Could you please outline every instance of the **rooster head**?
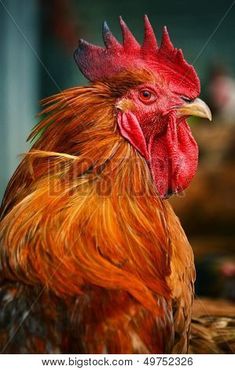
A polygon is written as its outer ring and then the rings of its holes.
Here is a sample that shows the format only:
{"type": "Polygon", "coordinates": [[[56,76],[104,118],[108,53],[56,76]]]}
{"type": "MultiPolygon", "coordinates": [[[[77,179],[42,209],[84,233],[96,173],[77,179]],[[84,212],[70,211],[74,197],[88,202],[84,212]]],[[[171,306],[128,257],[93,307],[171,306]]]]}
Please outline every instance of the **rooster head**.
{"type": "Polygon", "coordinates": [[[166,28],[163,29],[162,40],[159,47],[149,19],[145,15],[145,27],[144,40],[142,46],[138,43],[124,21],[120,17],[120,24],[123,36],[123,44],[119,43],[113,35],[105,22],[103,28],[103,36],[105,47],[92,45],[83,40],[79,40],[79,46],[74,54],[75,60],[83,74],[92,82],[101,81],[115,81],[126,80],[123,76],[128,72],[135,80],[135,75],[141,75],[146,77],[139,80],[139,84],[131,84],[129,76],[129,82],[115,101],[115,109],[118,127],[121,135],[144,157],[147,162],[160,197],[165,198],[172,194],[181,192],[188,186],[196,171],[198,162],[198,147],[192,135],[186,120],[191,115],[207,118],[211,121],[211,112],[207,105],[198,97],[200,93],[200,83],[194,68],[186,62],[181,49],[174,48],[166,28]]]}

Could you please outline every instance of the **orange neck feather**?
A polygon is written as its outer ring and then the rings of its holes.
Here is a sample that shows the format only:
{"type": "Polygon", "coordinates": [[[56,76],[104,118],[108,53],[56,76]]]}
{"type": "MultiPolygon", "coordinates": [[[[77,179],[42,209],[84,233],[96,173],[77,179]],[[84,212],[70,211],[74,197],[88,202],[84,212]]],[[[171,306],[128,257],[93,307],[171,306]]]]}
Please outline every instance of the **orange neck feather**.
{"type": "Polygon", "coordinates": [[[148,167],[144,159],[120,135],[116,126],[114,106],[115,96],[110,95],[110,89],[107,83],[99,83],[90,87],[69,89],[45,101],[46,107],[43,112],[44,117],[31,136],[40,136],[30,152],[25,157],[10,183],[2,206],[2,220],[0,224],[1,250],[0,255],[4,277],[18,279],[28,284],[43,284],[61,296],[75,295],[80,293],[90,284],[110,289],[120,289],[128,292],[148,309],[157,312],[155,293],[169,298],[170,290],[166,281],[170,274],[171,238],[167,218],[171,208],[167,202],[162,202],[156,194],[148,167]]]}

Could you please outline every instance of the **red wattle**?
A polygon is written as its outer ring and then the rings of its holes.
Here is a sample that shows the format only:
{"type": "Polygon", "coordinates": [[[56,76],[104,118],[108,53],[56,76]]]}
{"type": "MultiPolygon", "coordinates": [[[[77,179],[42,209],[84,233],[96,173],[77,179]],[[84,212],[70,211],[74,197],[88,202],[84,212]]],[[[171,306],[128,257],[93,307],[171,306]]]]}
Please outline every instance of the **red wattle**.
{"type": "Polygon", "coordinates": [[[165,128],[160,132],[151,134],[148,140],[148,144],[146,144],[145,135],[136,116],[131,111],[123,112],[119,111],[117,117],[118,125],[122,136],[128,140],[147,160],[158,192],[161,197],[165,198],[174,193],[178,193],[184,190],[189,184],[195,174],[198,163],[198,146],[192,135],[191,131],[185,119],[178,121],[174,114],[167,116],[167,119],[162,123],[165,128]]]}
{"type": "Polygon", "coordinates": [[[150,169],[159,194],[163,198],[168,196],[173,193],[177,193],[183,191],[189,184],[195,174],[198,163],[198,146],[192,135],[186,120],[182,120],[179,122],[173,117],[169,117],[169,119],[166,123],[166,129],[160,134],[152,135],[149,142],[148,147],[150,158],[150,169]]]}

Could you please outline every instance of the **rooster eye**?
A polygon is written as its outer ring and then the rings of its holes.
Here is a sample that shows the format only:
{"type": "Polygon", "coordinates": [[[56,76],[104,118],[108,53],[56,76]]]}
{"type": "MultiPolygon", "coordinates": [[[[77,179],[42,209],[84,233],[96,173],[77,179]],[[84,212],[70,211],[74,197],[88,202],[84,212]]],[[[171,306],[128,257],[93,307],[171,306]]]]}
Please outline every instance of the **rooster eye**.
{"type": "Polygon", "coordinates": [[[139,91],[139,98],[143,103],[148,104],[152,103],[156,100],[156,96],[155,95],[152,91],[145,89],[139,91]]]}

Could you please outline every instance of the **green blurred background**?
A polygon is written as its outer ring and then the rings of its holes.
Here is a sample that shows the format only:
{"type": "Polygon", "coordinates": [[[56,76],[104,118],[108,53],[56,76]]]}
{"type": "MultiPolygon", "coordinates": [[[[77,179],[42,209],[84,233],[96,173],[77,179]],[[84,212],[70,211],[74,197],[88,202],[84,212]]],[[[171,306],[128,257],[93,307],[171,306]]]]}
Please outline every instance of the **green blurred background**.
{"type": "Polygon", "coordinates": [[[162,26],[167,24],[173,43],[178,47],[182,48],[188,61],[194,64],[202,81],[202,96],[208,100],[214,111],[214,127],[203,121],[192,121],[192,128],[200,145],[201,155],[200,167],[197,176],[185,194],[171,201],[180,217],[194,248],[198,272],[197,293],[235,300],[234,278],[235,274],[234,252],[235,234],[235,204],[234,199],[235,177],[234,173],[235,135],[235,85],[233,75],[235,71],[235,8],[230,0],[207,2],[202,0],[192,1],[181,0],[175,1],[149,0],[141,1],[125,0],[113,1],[105,0],[95,1],[73,0],[0,0],[0,67],[1,96],[0,103],[0,197],[2,196],[6,185],[19,160],[19,155],[27,150],[26,138],[37,121],[36,114],[40,109],[38,100],[69,87],[86,83],[75,64],[72,55],[80,37],[94,43],[102,44],[101,29],[102,22],[106,20],[115,35],[121,40],[121,35],[118,23],[118,16],[122,15],[140,42],[143,37],[143,15],[147,13],[160,39],[162,26]]]}

